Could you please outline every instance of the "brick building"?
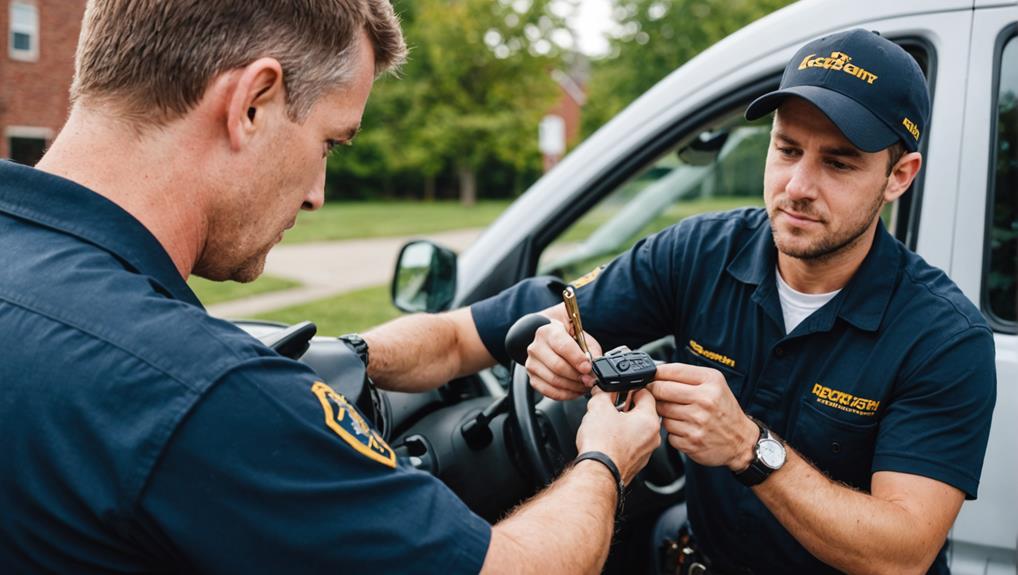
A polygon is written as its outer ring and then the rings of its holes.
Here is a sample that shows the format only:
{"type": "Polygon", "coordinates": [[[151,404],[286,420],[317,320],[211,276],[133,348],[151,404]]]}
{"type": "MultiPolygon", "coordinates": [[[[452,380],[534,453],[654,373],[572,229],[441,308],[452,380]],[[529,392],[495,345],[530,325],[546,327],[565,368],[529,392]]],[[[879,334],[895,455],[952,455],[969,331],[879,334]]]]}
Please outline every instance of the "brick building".
{"type": "Polygon", "coordinates": [[[540,146],[543,158],[543,165],[546,172],[556,165],[570,148],[579,143],[581,128],[582,107],[586,104],[586,92],[583,79],[590,74],[584,59],[568,73],[554,69],[551,74],[559,89],[559,97],[555,105],[549,111],[542,121],[540,129],[540,146]]]}
{"type": "Polygon", "coordinates": [[[0,157],[33,165],[65,122],[69,107],[69,89],[73,74],[73,60],[86,0],[0,0],[0,125],[0,157]]]}

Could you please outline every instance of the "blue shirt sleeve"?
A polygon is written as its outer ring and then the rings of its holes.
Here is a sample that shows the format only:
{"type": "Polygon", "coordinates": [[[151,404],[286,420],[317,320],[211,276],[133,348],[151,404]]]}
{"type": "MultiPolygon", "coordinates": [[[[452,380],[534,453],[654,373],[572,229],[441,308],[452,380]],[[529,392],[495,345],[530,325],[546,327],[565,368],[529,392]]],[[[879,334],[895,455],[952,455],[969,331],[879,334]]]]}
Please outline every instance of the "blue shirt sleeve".
{"type": "MultiPolygon", "coordinates": [[[[248,362],[228,373],[203,397],[173,436],[141,497],[140,506],[149,524],[142,529],[151,544],[165,550],[198,572],[221,573],[283,572],[322,573],[352,572],[365,573],[477,573],[483,564],[492,531],[489,524],[469,510],[443,483],[428,474],[368,456],[328,425],[329,413],[314,374],[299,364],[280,358],[266,358],[248,362]]],[[[345,412],[346,422],[357,421],[355,408],[346,404],[354,413],[345,412]]],[[[350,428],[355,435],[367,428],[350,428]]]]}
{"type": "Polygon", "coordinates": [[[548,308],[561,303],[561,292],[565,285],[551,276],[540,276],[523,280],[510,288],[496,295],[471,305],[471,314],[481,339],[490,354],[500,363],[505,364],[509,362],[509,357],[504,344],[506,334],[512,325],[522,316],[548,308]]]}
{"type": "Polygon", "coordinates": [[[954,336],[922,358],[917,358],[917,367],[904,375],[902,383],[897,386],[880,424],[871,472],[892,471],[921,475],[952,485],[965,493],[967,499],[975,499],[987,444],[996,394],[995,354],[992,335],[986,327],[971,327],[954,336]]]}
{"type": "Polygon", "coordinates": [[[639,241],[629,250],[610,263],[593,281],[577,290],[577,298],[583,320],[584,329],[598,339],[605,351],[620,345],[626,345],[634,349],[658,338],[673,334],[678,321],[676,303],[682,296],[677,274],[680,264],[685,258],[685,244],[686,226],[678,224],[639,241]]]}

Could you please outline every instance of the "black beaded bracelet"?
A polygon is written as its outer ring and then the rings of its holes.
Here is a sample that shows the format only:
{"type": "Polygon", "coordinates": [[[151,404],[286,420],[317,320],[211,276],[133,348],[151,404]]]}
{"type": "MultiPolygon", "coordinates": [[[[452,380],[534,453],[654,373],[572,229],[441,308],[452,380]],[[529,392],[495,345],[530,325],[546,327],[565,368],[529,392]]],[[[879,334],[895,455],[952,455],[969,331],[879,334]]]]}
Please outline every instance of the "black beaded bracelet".
{"type": "Polygon", "coordinates": [[[616,519],[620,515],[622,510],[625,485],[622,479],[620,471],[612,459],[604,453],[599,451],[588,451],[578,455],[574,461],[574,465],[584,460],[593,460],[602,464],[610,471],[614,478],[617,492],[616,519]]]}

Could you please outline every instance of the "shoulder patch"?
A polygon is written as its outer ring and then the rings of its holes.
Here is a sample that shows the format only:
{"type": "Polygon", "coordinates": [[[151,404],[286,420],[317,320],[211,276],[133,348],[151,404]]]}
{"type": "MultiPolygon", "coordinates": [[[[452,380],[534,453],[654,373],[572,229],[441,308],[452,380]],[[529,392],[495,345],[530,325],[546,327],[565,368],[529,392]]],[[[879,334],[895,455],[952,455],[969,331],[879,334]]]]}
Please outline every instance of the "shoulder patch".
{"type": "Polygon", "coordinates": [[[358,452],[367,457],[391,468],[396,468],[396,457],[393,450],[376,431],[371,428],[357,410],[349,403],[345,397],[321,381],[314,383],[311,389],[322,405],[325,418],[325,424],[341,438],[358,452]]]}
{"type": "Polygon", "coordinates": [[[598,277],[605,267],[606,265],[602,264],[574,281],[571,284],[576,290],[594,281],[598,277]]]}

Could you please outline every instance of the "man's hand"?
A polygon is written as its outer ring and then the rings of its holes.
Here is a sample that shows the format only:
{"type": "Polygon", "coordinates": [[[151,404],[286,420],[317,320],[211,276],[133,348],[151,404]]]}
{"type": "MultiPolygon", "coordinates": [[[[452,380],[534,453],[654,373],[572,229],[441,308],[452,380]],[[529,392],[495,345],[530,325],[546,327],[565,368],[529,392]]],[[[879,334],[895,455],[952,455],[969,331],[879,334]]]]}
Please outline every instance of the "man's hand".
{"type": "MultiPolygon", "coordinates": [[[[534,340],[528,348],[528,358],[525,366],[529,374],[532,386],[544,396],[557,400],[569,400],[580,396],[593,386],[596,380],[592,373],[592,365],[563,323],[553,318],[551,323],[541,327],[536,331],[534,340]]],[[[586,333],[585,338],[592,355],[599,358],[602,354],[601,345],[591,336],[586,333]]]]}
{"type": "Polygon", "coordinates": [[[657,379],[648,386],[657,401],[657,411],[661,415],[671,445],[702,465],[709,466],[726,466],[737,472],[746,469],[752,459],[753,447],[759,436],[759,428],[745,415],[721,373],[714,369],[678,363],[658,365],[657,379]]]}
{"type": "MultiPolygon", "coordinates": [[[[603,567],[610,547],[616,509],[616,483],[602,464],[582,462],[568,469],[544,491],[515,510],[510,516],[493,527],[488,551],[481,573],[486,574],[600,573],[603,567]]],[[[577,447],[580,452],[599,451],[609,456],[619,469],[624,482],[628,484],[648,460],[652,451],[660,444],[659,423],[653,396],[645,390],[637,392],[635,407],[630,412],[619,412],[613,406],[607,393],[597,393],[592,397],[577,435],[577,447]]]]}
{"type": "Polygon", "coordinates": [[[609,393],[596,393],[588,403],[587,410],[577,434],[576,443],[578,452],[599,451],[609,456],[617,465],[625,483],[629,484],[632,479],[647,463],[652,451],[660,445],[660,424],[655,405],[654,397],[647,390],[639,390],[635,395],[633,408],[626,412],[620,412],[613,406],[609,393]]]}

